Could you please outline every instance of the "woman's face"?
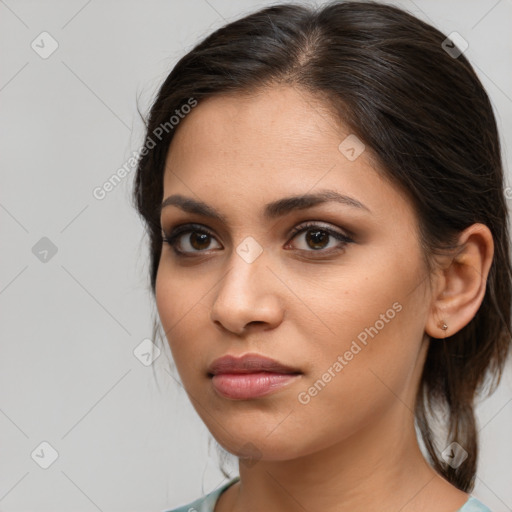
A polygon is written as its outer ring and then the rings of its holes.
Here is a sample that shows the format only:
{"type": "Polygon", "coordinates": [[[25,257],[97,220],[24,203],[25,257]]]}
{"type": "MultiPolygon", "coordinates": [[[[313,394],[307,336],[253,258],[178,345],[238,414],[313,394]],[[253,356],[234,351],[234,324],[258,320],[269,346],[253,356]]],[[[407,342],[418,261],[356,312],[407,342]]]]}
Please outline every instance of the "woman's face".
{"type": "MultiPolygon", "coordinates": [[[[413,424],[412,406],[428,342],[423,330],[430,310],[427,277],[418,240],[417,221],[411,205],[398,189],[380,177],[370,164],[369,151],[345,128],[338,125],[307,92],[287,87],[275,87],[252,96],[222,96],[200,102],[178,126],[166,162],[163,200],[179,194],[190,201],[181,207],[172,199],[162,208],[161,221],[165,236],[174,240],[176,251],[164,241],[156,282],[157,307],[181,380],[199,416],[220,444],[235,455],[249,455],[266,460],[286,460],[309,454],[352,438],[353,443],[371,432],[381,444],[387,429],[402,432],[413,424]],[[300,372],[298,376],[275,377],[282,384],[261,394],[226,396],[207,372],[213,360],[225,355],[241,356],[250,353],[269,357],[300,372]],[[310,195],[324,194],[324,200],[305,201],[310,195]],[[190,225],[174,239],[176,227],[190,225]],[[202,210],[190,206],[201,202],[202,210]]],[[[240,376],[216,381],[241,386],[240,376]]]]}

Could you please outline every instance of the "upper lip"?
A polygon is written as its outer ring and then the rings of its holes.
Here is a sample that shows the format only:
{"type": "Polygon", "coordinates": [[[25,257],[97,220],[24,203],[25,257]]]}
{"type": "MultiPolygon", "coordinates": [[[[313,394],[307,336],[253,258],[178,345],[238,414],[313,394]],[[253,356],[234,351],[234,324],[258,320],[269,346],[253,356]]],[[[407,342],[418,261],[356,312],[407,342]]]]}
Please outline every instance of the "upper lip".
{"type": "Polygon", "coordinates": [[[246,354],[240,357],[236,357],[229,354],[214,360],[208,368],[209,375],[214,375],[224,373],[236,373],[243,374],[259,372],[269,372],[285,374],[297,373],[301,373],[298,369],[285,365],[267,357],[257,354],[246,354]]]}

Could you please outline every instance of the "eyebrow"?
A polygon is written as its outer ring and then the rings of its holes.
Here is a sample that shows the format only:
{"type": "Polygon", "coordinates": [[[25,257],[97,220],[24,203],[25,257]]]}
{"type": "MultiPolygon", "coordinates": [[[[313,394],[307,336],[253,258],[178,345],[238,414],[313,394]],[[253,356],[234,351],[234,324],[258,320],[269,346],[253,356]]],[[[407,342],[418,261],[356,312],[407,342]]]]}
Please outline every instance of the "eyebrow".
{"type": "MultiPolygon", "coordinates": [[[[349,196],[341,194],[332,190],[323,190],[316,193],[286,197],[267,204],[264,209],[264,217],[269,220],[281,217],[293,211],[306,209],[321,204],[331,202],[335,202],[372,213],[371,210],[361,202],[349,196]]],[[[216,219],[227,224],[227,219],[215,208],[205,203],[179,194],[168,196],[161,204],[160,211],[170,205],[176,206],[186,212],[216,219]]]]}

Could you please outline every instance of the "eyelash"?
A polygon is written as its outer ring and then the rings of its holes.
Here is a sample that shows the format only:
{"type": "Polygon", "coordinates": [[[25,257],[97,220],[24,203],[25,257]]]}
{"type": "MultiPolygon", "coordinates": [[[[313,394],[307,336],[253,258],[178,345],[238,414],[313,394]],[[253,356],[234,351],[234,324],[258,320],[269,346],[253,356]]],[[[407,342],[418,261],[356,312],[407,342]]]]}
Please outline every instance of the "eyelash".
{"type": "MultiPolygon", "coordinates": [[[[308,231],[315,229],[326,233],[340,242],[338,247],[325,250],[321,249],[317,250],[309,250],[299,249],[300,252],[314,253],[320,253],[323,255],[329,255],[334,252],[339,252],[345,248],[349,243],[353,243],[353,240],[347,236],[337,231],[314,222],[306,222],[294,228],[290,234],[290,241],[298,235],[308,231]]],[[[201,251],[192,251],[192,253],[185,251],[178,250],[178,239],[184,234],[193,232],[208,235],[215,238],[215,235],[201,225],[195,224],[187,224],[178,227],[169,235],[163,235],[162,241],[170,245],[177,256],[182,257],[194,257],[193,253],[199,254],[203,252],[207,252],[207,250],[201,251]]]]}

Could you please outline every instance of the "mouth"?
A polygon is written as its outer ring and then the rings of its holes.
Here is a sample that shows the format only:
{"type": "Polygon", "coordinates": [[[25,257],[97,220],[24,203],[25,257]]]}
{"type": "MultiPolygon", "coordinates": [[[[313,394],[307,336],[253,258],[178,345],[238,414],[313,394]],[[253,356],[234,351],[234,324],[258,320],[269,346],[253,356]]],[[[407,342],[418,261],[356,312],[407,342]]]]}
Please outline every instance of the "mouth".
{"type": "Polygon", "coordinates": [[[210,379],[215,390],[221,397],[237,400],[243,400],[263,397],[282,389],[300,378],[303,373],[298,369],[284,364],[259,354],[246,354],[241,357],[226,355],[216,360],[209,366],[207,375],[210,379]]]}

